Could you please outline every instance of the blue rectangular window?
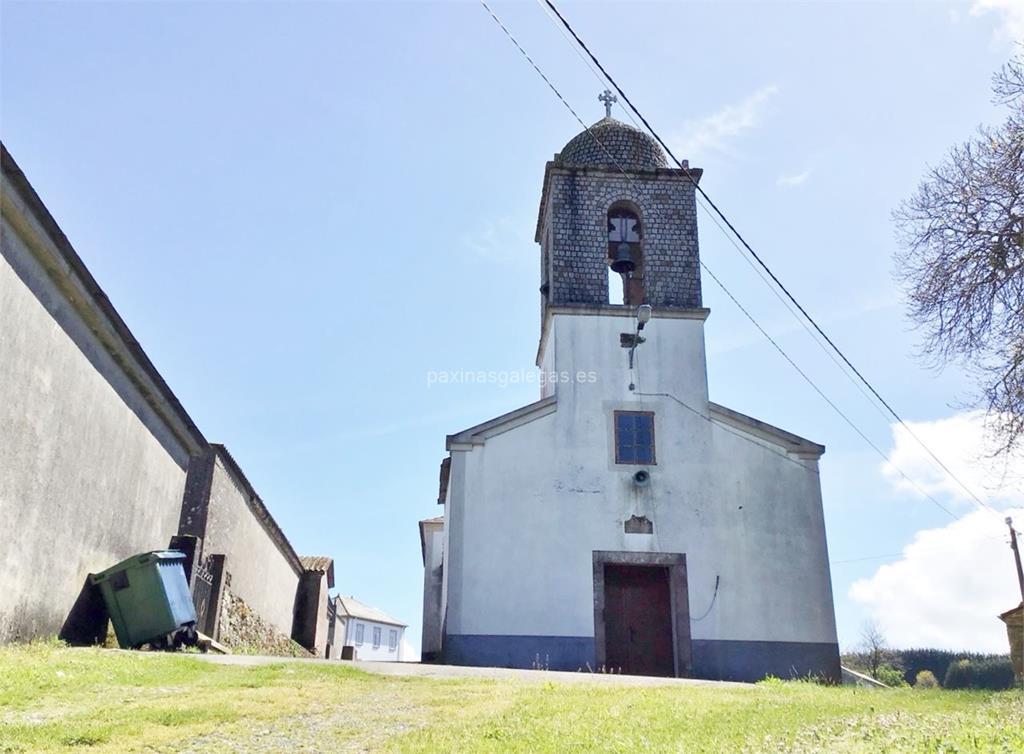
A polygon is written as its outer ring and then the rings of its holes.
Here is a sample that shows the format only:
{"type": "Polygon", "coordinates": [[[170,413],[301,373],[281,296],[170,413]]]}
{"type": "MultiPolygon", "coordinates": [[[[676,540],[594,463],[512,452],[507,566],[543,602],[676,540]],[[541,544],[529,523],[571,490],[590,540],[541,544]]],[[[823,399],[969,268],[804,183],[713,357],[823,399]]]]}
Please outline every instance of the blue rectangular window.
{"type": "Polygon", "coordinates": [[[615,411],[614,415],[615,433],[615,462],[623,464],[655,464],[654,417],[653,412],[615,411]]]}

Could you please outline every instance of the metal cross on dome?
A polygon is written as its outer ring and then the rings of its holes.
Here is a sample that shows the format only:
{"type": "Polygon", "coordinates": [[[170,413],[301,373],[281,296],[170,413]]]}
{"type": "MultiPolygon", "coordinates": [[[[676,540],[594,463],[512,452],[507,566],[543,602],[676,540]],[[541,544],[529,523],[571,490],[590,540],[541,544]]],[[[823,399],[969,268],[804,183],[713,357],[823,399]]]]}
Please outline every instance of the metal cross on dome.
{"type": "Polygon", "coordinates": [[[610,90],[606,89],[603,93],[598,96],[598,100],[604,103],[606,111],[606,117],[611,117],[612,104],[617,102],[617,98],[610,90]]]}

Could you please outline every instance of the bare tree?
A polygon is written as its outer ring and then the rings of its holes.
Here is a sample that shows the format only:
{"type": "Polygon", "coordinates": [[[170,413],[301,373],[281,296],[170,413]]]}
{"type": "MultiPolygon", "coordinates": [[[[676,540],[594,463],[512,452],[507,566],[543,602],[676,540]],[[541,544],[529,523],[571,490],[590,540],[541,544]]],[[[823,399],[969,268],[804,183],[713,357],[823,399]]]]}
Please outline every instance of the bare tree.
{"type": "Polygon", "coordinates": [[[877,677],[879,667],[884,664],[889,655],[889,651],[885,638],[877,624],[872,621],[868,621],[863,624],[860,635],[861,643],[861,648],[864,654],[864,659],[868,666],[869,674],[873,677],[877,677]]]}
{"type": "Polygon", "coordinates": [[[965,364],[980,384],[978,400],[988,409],[990,427],[996,432],[1002,451],[1010,451],[1024,436],[1024,52],[1020,52],[993,77],[994,101],[1010,109],[1006,122],[997,127],[980,127],[972,139],[954,148],[940,165],[930,170],[914,194],[893,213],[902,250],[897,256],[897,275],[908,291],[911,317],[924,332],[924,353],[940,365],[956,360],[965,364]]]}

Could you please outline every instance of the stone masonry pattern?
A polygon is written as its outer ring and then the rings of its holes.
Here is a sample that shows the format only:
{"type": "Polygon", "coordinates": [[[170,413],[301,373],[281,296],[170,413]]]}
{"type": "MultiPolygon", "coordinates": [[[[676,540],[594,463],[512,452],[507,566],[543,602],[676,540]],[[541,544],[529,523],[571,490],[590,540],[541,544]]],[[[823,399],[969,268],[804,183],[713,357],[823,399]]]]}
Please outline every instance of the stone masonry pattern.
{"type": "Polygon", "coordinates": [[[604,118],[573,138],[560,152],[557,159],[559,165],[572,167],[597,166],[613,167],[617,169],[656,169],[668,167],[666,158],[657,142],[647,134],[611,118],[604,118]]]}
{"type": "Polygon", "coordinates": [[[241,599],[226,589],[223,594],[219,624],[218,641],[235,653],[250,654],[263,654],[276,656],[311,657],[311,653],[287,637],[281,634],[272,626],[261,618],[241,599]]]}
{"type": "Polygon", "coordinates": [[[646,302],[656,307],[699,308],[702,304],[695,194],[694,186],[681,170],[636,171],[626,177],[621,172],[590,169],[555,168],[550,171],[547,205],[543,210],[542,260],[547,269],[544,279],[548,286],[546,304],[608,304],[608,250],[607,213],[613,204],[624,201],[633,204],[639,212],[642,235],[643,272],[646,302]]]}

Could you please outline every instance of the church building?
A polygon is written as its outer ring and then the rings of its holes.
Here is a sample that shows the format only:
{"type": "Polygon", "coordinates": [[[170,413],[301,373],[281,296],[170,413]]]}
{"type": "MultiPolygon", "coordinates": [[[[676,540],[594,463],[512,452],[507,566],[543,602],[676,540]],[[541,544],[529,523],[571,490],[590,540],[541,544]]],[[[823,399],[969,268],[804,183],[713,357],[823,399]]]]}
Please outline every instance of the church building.
{"type": "Polygon", "coordinates": [[[535,240],[540,246],[541,332],[536,362],[541,374],[540,400],[447,437],[438,501],[445,514],[420,522],[424,567],[423,659],[453,664],[742,680],[813,675],[838,679],[839,660],[818,464],[825,447],[709,400],[704,333],[709,310],[702,305],[695,189],[702,171],[669,167],[663,151],[649,135],[611,118],[606,117],[568,142],[545,168],[535,240]],[[611,303],[609,280],[622,287],[622,303],[611,303]]]}

